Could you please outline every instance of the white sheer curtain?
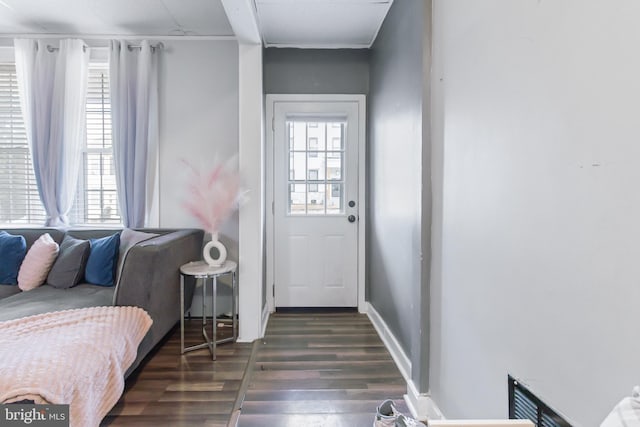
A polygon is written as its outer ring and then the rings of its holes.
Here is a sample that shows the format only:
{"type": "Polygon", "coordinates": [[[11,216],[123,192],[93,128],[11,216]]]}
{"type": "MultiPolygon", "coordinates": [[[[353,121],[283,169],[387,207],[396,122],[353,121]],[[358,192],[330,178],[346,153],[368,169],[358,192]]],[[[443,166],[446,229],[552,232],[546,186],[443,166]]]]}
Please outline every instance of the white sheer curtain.
{"type": "Polygon", "coordinates": [[[68,226],[68,215],[74,200],[81,161],[81,149],[85,133],[85,112],[89,51],[82,40],[71,39],[61,40],[58,47],[50,46],[51,41],[27,39],[14,40],[17,78],[27,137],[31,150],[33,165],[39,193],[47,216],[45,226],[68,226]]]}
{"type": "Polygon", "coordinates": [[[112,40],[110,46],[110,70],[113,141],[116,178],[121,216],[126,227],[157,226],[157,220],[152,213],[153,200],[157,195],[158,95],[158,57],[159,49],[150,45],[148,41],[142,41],[139,45],[133,46],[125,41],[112,40]]]}

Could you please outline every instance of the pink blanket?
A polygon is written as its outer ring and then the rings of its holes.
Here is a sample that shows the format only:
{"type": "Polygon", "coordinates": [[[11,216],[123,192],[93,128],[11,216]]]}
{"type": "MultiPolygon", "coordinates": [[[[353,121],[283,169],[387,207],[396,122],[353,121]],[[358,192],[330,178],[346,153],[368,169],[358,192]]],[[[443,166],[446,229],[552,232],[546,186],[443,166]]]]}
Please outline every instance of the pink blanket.
{"type": "Polygon", "coordinates": [[[48,313],[7,321],[0,323],[0,403],[9,403],[28,399],[40,404],[70,404],[70,425],[81,427],[98,426],[101,420],[117,402],[124,389],[124,373],[136,358],[138,346],[152,324],[152,320],[144,310],[136,307],[92,307],[48,313]]]}

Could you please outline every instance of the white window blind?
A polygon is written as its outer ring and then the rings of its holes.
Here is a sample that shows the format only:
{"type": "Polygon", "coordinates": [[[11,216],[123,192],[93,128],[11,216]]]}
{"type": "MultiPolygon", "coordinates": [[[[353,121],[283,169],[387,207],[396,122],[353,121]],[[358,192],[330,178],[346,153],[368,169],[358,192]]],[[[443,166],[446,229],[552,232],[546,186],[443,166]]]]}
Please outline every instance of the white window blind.
{"type": "Polygon", "coordinates": [[[14,64],[0,64],[0,224],[44,224],[45,218],[45,213],[39,198],[22,116],[14,64]]]}
{"type": "Polygon", "coordinates": [[[76,200],[71,217],[72,222],[76,224],[121,224],[121,220],[118,207],[115,172],[113,158],[111,119],[111,110],[108,73],[108,63],[91,63],[89,69],[89,76],[86,109],[86,137],[82,155],[83,161],[76,200]]]}
{"type": "MultiPolygon", "coordinates": [[[[92,224],[119,225],[121,221],[118,208],[111,133],[111,109],[109,91],[108,64],[90,64],[86,110],[86,138],[82,153],[82,162],[76,199],[69,218],[72,225],[92,224]]],[[[26,224],[41,225],[45,223],[46,216],[39,197],[21,111],[14,64],[0,64],[0,224],[26,224]]]]}

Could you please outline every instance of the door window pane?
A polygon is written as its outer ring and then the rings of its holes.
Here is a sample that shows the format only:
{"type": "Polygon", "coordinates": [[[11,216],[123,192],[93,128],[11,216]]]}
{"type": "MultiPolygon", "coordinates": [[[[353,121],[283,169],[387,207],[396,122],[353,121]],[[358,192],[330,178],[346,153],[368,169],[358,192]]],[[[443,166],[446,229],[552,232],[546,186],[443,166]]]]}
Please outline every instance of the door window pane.
{"type": "Polygon", "coordinates": [[[289,213],[293,215],[306,215],[306,186],[303,184],[290,184],[289,189],[289,213]]]}
{"type": "Polygon", "coordinates": [[[327,155],[327,162],[326,160],[327,168],[327,179],[331,181],[338,181],[342,180],[343,156],[343,152],[328,152],[327,155]]]}
{"type": "Polygon", "coordinates": [[[313,127],[310,122],[306,129],[306,132],[308,144],[308,150],[317,150],[324,151],[326,146],[326,123],[316,123],[317,126],[313,127]]]}
{"type": "Polygon", "coordinates": [[[293,122],[288,122],[288,128],[290,147],[290,151],[306,151],[306,128],[305,124],[295,121],[293,122]]]}
{"type": "Polygon", "coordinates": [[[326,186],[327,190],[327,214],[337,214],[343,212],[343,184],[341,183],[339,184],[329,184],[326,186]]]}
{"type": "Polygon", "coordinates": [[[290,172],[289,176],[291,181],[305,181],[307,173],[306,157],[305,152],[291,152],[289,158],[290,156],[290,172]]]}
{"type": "Polygon", "coordinates": [[[324,185],[312,184],[308,184],[307,205],[307,214],[325,214],[325,189],[324,185]]]}
{"type": "Polygon", "coordinates": [[[316,181],[318,180],[323,181],[325,180],[326,158],[326,152],[314,152],[316,153],[309,152],[307,162],[308,162],[309,178],[307,179],[316,181]],[[312,171],[316,171],[312,177],[311,173],[312,171]]]}
{"type": "Polygon", "coordinates": [[[323,120],[294,117],[287,121],[287,129],[289,141],[289,203],[288,212],[292,215],[335,215],[344,214],[344,150],[345,144],[344,137],[345,121],[339,119],[323,120]]]}

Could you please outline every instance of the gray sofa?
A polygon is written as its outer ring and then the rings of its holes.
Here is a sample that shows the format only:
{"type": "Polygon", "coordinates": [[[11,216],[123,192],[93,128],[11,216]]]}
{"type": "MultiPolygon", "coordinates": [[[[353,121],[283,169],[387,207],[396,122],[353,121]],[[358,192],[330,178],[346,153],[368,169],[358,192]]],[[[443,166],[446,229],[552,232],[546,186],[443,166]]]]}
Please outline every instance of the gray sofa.
{"type": "MultiPolygon", "coordinates": [[[[45,284],[35,289],[23,292],[15,285],[0,285],[0,321],[13,319],[46,312],[95,306],[116,305],[124,306],[129,305],[141,307],[147,311],[153,320],[153,325],[139,346],[137,359],[129,369],[127,375],[133,371],[153,348],[176,324],[180,320],[179,269],[182,264],[201,258],[203,231],[196,229],[171,230],[167,229],[140,229],[139,231],[160,234],[135,245],[126,253],[115,286],[107,287],[82,283],[68,289],[59,289],[45,284]]],[[[6,229],[7,233],[24,235],[28,248],[45,232],[49,233],[56,242],[60,243],[66,233],[79,239],[101,238],[115,233],[120,230],[108,229],[91,229],[63,230],[48,228],[27,228],[23,229],[6,229]]],[[[189,306],[193,295],[194,281],[187,281],[185,289],[185,306],[189,306]]]]}

